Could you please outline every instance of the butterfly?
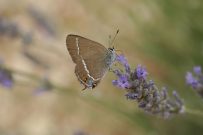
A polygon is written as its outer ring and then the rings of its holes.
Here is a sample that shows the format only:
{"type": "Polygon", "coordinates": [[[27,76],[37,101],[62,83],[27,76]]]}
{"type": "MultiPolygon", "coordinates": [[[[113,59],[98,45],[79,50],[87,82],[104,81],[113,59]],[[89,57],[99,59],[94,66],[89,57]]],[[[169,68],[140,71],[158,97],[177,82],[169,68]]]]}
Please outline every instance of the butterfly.
{"type": "Polygon", "coordinates": [[[102,44],[96,42],[78,35],[75,35],[71,34],[67,36],[66,41],[66,45],[73,62],[76,64],[75,69],[75,73],[78,79],[84,86],[84,90],[88,88],[92,89],[96,87],[104,76],[105,74],[110,68],[115,61],[116,59],[116,53],[114,47],[105,48],[102,44]]]}

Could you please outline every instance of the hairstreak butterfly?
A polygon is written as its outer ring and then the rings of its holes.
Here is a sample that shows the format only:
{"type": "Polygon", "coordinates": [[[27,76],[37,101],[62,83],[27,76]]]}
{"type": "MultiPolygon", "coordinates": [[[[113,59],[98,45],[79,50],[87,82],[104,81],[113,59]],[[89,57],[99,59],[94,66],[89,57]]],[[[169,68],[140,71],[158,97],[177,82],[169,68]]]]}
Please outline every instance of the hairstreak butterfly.
{"type": "Polygon", "coordinates": [[[105,74],[114,62],[116,59],[116,53],[114,47],[105,48],[104,46],[99,43],[96,42],[86,38],[76,35],[71,34],[67,36],[66,41],[66,45],[73,62],[76,64],[75,69],[75,73],[79,81],[85,86],[83,90],[87,88],[95,88],[104,76],[105,74]]]}

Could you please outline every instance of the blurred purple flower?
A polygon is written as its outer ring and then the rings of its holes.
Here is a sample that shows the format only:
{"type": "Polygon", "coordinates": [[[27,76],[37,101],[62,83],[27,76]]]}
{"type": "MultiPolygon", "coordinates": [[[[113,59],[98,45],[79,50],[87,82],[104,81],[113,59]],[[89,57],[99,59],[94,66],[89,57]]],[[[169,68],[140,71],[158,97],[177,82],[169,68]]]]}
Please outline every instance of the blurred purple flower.
{"type": "Polygon", "coordinates": [[[201,67],[199,66],[195,66],[193,69],[194,74],[190,72],[187,72],[186,77],[186,83],[192,87],[195,91],[199,95],[203,98],[203,75],[201,71],[201,67]]]}
{"type": "Polygon", "coordinates": [[[33,37],[32,33],[28,32],[26,32],[22,31],[22,28],[15,22],[9,19],[4,17],[0,17],[0,36],[3,36],[11,38],[20,38],[22,39],[22,43],[27,45],[31,44],[31,42],[33,41],[32,37],[33,39],[32,35],[33,37]]]}
{"type": "Polygon", "coordinates": [[[12,88],[13,84],[13,78],[11,72],[6,69],[2,67],[1,66],[0,64],[0,83],[3,87],[8,88],[12,88]]]}
{"type": "Polygon", "coordinates": [[[16,23],[4,18],[0,17],[0,35],[4,35],[8,36],[12,38],[14,38],[21,35],[21,33],[17,24],[16,23]]]}
{"type": "Polygon", "coordinates": [[[193,69],[194,73],[197,75],[201,75],[201,67],[199,66],[195,66],[193,69]]]}
{"type": "Polygon", "coordinates": [[[121,56],[117,56],[117,61],[122,64],[125,69],[125,73],[120,71],[122,70],[114,70],[115,75],[119,78],[117,80],[113,80],[112,84],[122,89],[126,89],[127,93],[125,95],[127,99],[132,100],[138,102],[138,107],[142,109],[146,112],[152,114],[160,116],[167,118],[174,114],[184,113],[184,106],[183,102],[176,92],[174,92],[173,97],[169,97],[168,93],[166,88],[164,86],[162,89],[158,89],[152,80],[149,81],[146,79],[148,74],[145,68],[140,65],[138,65],[136,69],[134,71],[128,70],[125,68],[130,68],[126,58],[125,59],[124,55],[119,55],[121,56]]]}
{"type": "Polygon", "coordinates": [[[191,85],[194,89],[195,88],[198,86],[198,82],[197,79],[195,79],[191,72],[187,72],[186,76],[186,80],[187,84],[191,85]]]}

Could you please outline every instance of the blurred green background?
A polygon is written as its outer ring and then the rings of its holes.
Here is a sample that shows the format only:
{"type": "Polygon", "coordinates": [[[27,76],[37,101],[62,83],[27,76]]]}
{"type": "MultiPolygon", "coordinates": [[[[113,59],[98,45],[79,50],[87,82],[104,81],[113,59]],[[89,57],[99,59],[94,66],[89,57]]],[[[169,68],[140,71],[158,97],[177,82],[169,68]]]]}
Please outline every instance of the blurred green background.
{"type": "Polygon", "coordinates": [[[0,87],[0,134],[5,135],[112,135],[192,135],[190,134],[199,135],[203,133],[203,102],[192,89],[185,85],[185,73],[196,65],[203,65],[203,0],[102,0],[98,1],[90,0],[14,0],[10,1],[6,0],[0,0],[0,19],[4,20],[7,24],[12,23],[17,27],[9,29],[10,33],[14,32],[14,35],[5,34],[0,33],[0,58],[4,60],[5,66],[14,71],[14,77],[15,83],[14,87],[10,90],[0,87]],[[125,91],[112,87],[111,80],[115,78],[112,73],[108,74],[98,87],[93,90],[81,91],[82,87],[77,80],[74,74],[74,65],[66,49],[65,40],[66,36],[71,33],[80,35],[101,43],[108,47],[109,35],[114,35],[118,27],[121,30],[115,42],[117,49],[121,50],[125,54],[133,68],[138,64],[144,65],[149,73],[149,78],[154,80],[159,88],[163,86],[169,87],[169,93],[176,89],[184,100],[185,106],[193,112],[200,111],[199,115],[188,113],[182,115],[178,115],[170,119],[166,120],[146,114],[138,108],[136,103],[125,99],[124,95],[125,91]],[[35,90],[43,85],[43,78],[49,79],[53,83],[58,86],[50,91],[39,94],[33,94],[35,90]]]}

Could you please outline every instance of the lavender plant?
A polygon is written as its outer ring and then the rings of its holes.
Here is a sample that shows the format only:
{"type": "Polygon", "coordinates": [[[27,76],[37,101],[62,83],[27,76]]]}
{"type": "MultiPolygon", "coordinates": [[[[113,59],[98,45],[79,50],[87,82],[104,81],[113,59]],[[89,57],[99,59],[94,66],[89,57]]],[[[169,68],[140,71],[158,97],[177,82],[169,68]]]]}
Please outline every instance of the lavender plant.
{"type": "Polygon", "coordinates": [[[184,113],[184,104],[182,100],[179,96],[176,91],[173,91],[173,97],[169,97],[167,90],[165,87],[159,89],[152,80],[147,81],[147,76],[148,74],[146,70],[143,66],[139,65],[134,69],[136,70],[131,70],[130,65],[129,65],[127,60],[124,55],[118,55],[117,57],[117,61],[123,65],[125,70],[123,71],[119,69],[114,70],[114,72],[118,78],[117,79],[112,81],[113,85],[125,90],[126,90],[127,93],[125,95],[128,100],[133,100],[137,102],[138,102],[138,107],[142,109],[146,112],[150,114],[157,115],[166,118],[168,118],[174,114],[184,113]]]}
{"type": "Polygon", "coordinates": [[[195,66],[193,69],[193,73],[191,72],[187,72],[186,77],[186,83],[193,88],[195,92],[203,98],[203,75],[201,69],[201,67],[199,66],[195,66]]]}

